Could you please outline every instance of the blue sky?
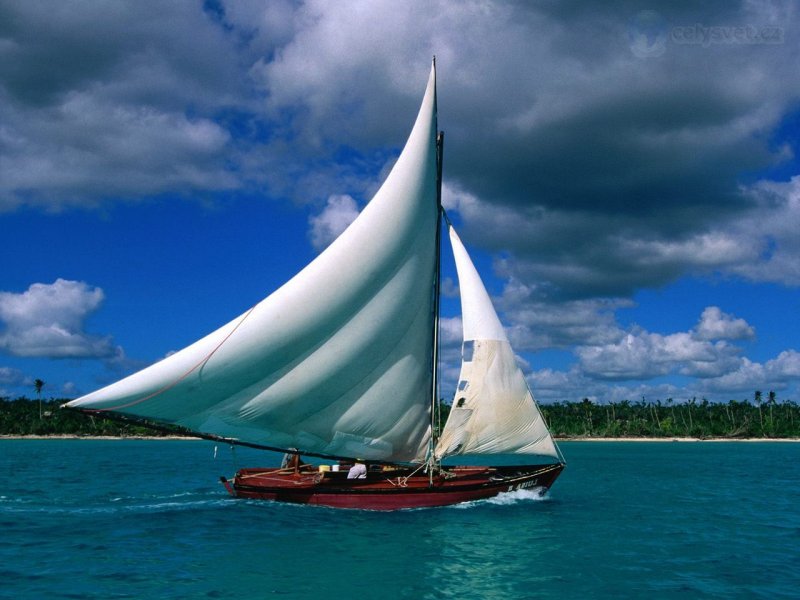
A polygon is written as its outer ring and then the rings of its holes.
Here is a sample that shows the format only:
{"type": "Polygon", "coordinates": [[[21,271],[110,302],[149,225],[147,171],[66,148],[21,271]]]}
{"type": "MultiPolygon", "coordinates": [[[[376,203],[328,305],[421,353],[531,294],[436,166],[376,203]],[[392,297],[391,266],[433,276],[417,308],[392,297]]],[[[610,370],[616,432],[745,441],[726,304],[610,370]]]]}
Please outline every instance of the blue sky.
{"type": "MultiPolygon", "coordinates": [[[[798,11],[794,3],[722,2],[693,7],[672,3],[600,3],[386,2],[60,2],[52,6],[0,1],[0,396],[32,395],[34,378],[46,381],[45,396],[72,397],[91,391],[178,350],[246,310],[290,278],[346,226],[380,185],[410,130],[424,89],[431,56],[437,55],[440,127],[446,131],[444,202],[484,277],[539,401],[707,398],[716,401],[751,398],[756,389],[797,401],[800,376],[800,164],[797,160],[800,106],[798,11]]],[[[457,300],[444,302],[445,384],[455,378],[458,341],[457,300]]]]}

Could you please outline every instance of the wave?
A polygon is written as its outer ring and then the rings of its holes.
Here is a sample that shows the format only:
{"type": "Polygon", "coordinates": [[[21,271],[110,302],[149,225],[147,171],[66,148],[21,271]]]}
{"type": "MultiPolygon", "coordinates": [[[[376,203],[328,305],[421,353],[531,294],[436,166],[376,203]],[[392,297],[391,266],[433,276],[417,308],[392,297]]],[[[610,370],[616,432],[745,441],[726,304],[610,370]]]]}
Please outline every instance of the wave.
{"type": "Polygon", "coordinates": [[[526,502],[540,502],[549,500],[549,496],[546,492],[543,494],[540,487],[539,488],[524,489],[507,492],[502,492],[495,496],[489,498],[452,505],[451,508],[458,509],[467,509],[488,504],[506,506],[526,502]]]}
{"type": "Polygon", "coordinates": [[[541,488],[534,488],[532,489],[524,489],[501,493],[494,497],[487,499],[485,503],[503,505],[508,505],[523,502],[538,502],[550,500],[547,492],[542,492],[541,488]]]}
{"type": "Polygon", "coordinates": [[[161,496],[127,497],[116,497],[100,501],[92,505],[61,504],[50,502],[43,504],[41,500],[31,499],[0,497],[0,515],[5,513],[18,515],[47,513],[49,515],[107,515],[133,513],[153,514],[188,510],[213,509],[233,506],[228,496],[219,494],[210,495],[191,493],[181,493],[161,496]]]}

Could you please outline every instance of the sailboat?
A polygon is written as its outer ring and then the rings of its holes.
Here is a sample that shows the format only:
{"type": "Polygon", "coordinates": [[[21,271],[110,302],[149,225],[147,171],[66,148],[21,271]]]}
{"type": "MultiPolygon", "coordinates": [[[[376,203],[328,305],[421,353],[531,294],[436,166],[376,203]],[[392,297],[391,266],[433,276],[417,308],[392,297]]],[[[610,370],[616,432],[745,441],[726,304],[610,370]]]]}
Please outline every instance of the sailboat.
{"type": "Polygon", "coordinates": [[[195,343],[126,378],[66,404],[70,409],[175,428],[203,438],[287,453],[281,467],[245,468],[220,480],[234,497],[350,508],[384,510],[440,506],[492,497],[503,492],[527,489],[543,495],[566,464],[530,391],[485,286],[441,205],[443,137],[437,126],[436,67],[434,59],[423,100],[408,140],[385,182],[351,225],[297,275],[246,312],[195,343]],[[449,416],[439,435],[435,426],[439,388],[439,290],[442,229],[446,228],[453,251],[461,296],[463,332],[461,371],[449,416]],[[473,465],[457,463],[473,456],[473,465]]]}

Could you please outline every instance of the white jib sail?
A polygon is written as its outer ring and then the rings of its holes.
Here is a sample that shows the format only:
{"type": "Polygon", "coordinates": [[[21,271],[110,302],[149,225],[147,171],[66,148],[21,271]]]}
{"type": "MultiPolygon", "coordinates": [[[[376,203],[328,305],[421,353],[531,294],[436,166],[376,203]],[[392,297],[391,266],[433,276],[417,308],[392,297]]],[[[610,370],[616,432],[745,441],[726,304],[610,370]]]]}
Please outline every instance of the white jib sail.
{"type": "Polygon", "coordinates": [[[450,238],[456,265],[461,296],[463,331],[462,368],[450,415],[438,443],[436,452],[439,457],[460,454],[533,454],[559,458],[555,445],[521,371],[517,365],[514,354],[487,292],[474,266],[454,229],[450,226],[450,238]]]}
{"type": "Polygon", "coordinates": [[[192,430],[275,447],[336,456],[405,461],[424,453],[429,437],[435,243],[437,220],[436,178],[436,108],[435,73],[432,69],[417,120],[401,154],[382,187],[349,228],[300,273],[248,312],[190,346],[125,379],[69,403],[73,407],[107,410],[187,427],[192,430]]]}

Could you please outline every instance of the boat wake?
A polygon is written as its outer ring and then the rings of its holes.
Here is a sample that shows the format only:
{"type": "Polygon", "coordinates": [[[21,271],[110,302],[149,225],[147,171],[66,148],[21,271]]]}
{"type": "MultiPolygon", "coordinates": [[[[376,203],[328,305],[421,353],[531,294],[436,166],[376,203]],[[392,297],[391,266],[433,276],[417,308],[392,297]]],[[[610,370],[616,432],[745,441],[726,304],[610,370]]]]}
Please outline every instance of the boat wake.
{"type": "Polygon", "coordinates": [[[93,505],[73,505],[68,502],[43,504],[38,500],[26,498],[9,498],[5,496],[0,497],[0,515],[5,513],[19,515],[40,513],[70,515],[109,515],[127,513],[157,513],[204,509],[212,509],[229,506],[228,497],[218,494],[181,493],[164,495],[114,497],[107,501],[99,502],[93,505]]]}
{"type": "Polygon", "coordinates": [[[459,509],[466,509],[489,504],[505,506],[517,504],[525,502],[535,502],[548,501],[550,496],[546,493],[542,494],[541,488],[518,490],[508,492],[503,492],[494,497],[462,503],[452,506],[452,508],[459,509]]]}
{"type": "Polygon", "coordinates": [[[500,505],[508,505],[532,501],[537,502],[549,500],[549,496],[539,488],[533,488],[501,493],[495,497],[487,499],[485,503],[500,505]]]}

